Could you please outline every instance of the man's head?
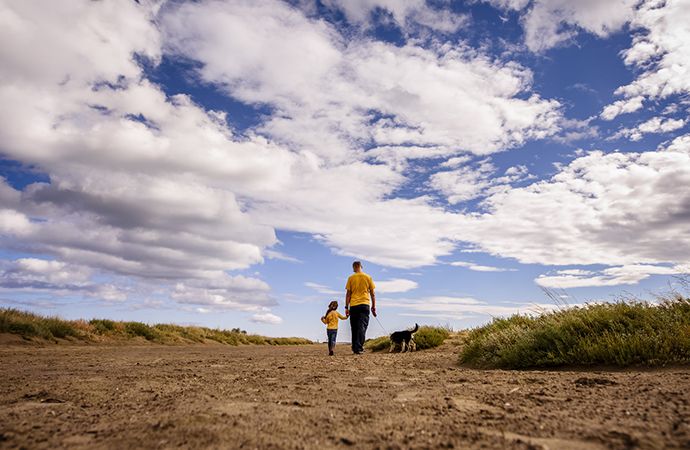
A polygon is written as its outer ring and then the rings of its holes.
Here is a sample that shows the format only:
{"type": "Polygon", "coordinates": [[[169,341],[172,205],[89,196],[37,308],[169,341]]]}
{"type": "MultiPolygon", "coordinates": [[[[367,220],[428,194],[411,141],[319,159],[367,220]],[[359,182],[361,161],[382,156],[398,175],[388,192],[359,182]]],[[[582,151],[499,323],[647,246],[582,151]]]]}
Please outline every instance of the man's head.
{"type": "Polygon", "coordinates": [[[362,267],[362,263],[359,261],[355,261],[352,263],[353,271],[356,272],[361,272],[362,267]]]}

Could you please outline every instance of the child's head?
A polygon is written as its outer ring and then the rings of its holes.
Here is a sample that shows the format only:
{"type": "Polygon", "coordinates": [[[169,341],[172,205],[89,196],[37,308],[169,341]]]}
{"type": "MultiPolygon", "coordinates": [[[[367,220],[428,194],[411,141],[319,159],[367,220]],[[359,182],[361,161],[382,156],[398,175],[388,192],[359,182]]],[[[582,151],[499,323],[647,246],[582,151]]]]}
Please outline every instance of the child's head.
{"type": "Polygon", "coordinates": [[[331,301],[329,304],[328,309],[331,310],[337,310],[338,306],[338,302],[336,301],[331,301]]]}

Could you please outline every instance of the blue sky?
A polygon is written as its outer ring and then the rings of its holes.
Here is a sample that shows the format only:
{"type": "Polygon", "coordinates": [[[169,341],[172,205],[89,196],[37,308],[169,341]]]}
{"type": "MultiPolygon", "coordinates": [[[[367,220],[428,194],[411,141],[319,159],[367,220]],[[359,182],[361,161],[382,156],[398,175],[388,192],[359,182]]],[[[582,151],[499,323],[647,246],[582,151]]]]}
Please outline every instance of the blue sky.
{"type": "MultiPolygon", "coordinates": [[[[268,335],[295,335],[323,339],[319,318],[330,299],[344,300],[344,286],[353,260],[360,259],[377,283],[380,321],[388,331],[418,323],[466,328],[488,322],[493,317],[556,307],[541,289],[554,289],[566,304],[614,300],[623,295],[652,299],[654,293],[669,291],[690,267],[690,125],[690,6],[687,1],[446,0],[142,1],[59,2],[0,0],[0,195],[0,305],[71,318],[106,318],[241,328],[268,335]]],[[[372,321],[371,335],[383,334],[383,327],[372,321]]]]}

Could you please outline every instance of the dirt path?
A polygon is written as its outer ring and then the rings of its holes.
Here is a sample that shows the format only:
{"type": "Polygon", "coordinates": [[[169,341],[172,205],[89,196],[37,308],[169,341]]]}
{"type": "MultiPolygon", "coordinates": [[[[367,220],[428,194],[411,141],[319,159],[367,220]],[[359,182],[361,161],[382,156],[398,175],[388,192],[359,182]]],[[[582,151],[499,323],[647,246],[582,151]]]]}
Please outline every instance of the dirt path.
{"type": "Polygon", "coordinates": [[[690,448],[690,368],[649,371],[607,372],[577,371],[545,372],[478,371],[456,367],[455,348],[449,345],[437,350],[407,354],[379,354],[351,355],[341,346],[335,358],[324,356],[325,346],[290,347],[150,346],[134,347],[60,346],[40,347],[0,346],[0,448],[299,448],[538,448],[565,449],[690,448]]]}

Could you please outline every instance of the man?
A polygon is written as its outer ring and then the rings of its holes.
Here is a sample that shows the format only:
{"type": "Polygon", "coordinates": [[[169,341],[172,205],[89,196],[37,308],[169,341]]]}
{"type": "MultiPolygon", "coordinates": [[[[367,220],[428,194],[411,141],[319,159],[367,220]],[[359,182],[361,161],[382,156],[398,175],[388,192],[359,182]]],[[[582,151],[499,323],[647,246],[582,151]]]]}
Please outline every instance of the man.
{"type": "Polygon", "coordinates": [[[352,265],[354,274],[348,278],[346,286],[346,293],[345,310],[346,314],[350,319],[352,342],[352,351],[356,354],[362,354],[364,351],[363,345],[365,340],[366,331],[368,327],[370,311],[376,317],[375,293],[374,292],[375,286],[372,277],[362,271],[362,265],[360,261],[355,261],[352,265]]]}

